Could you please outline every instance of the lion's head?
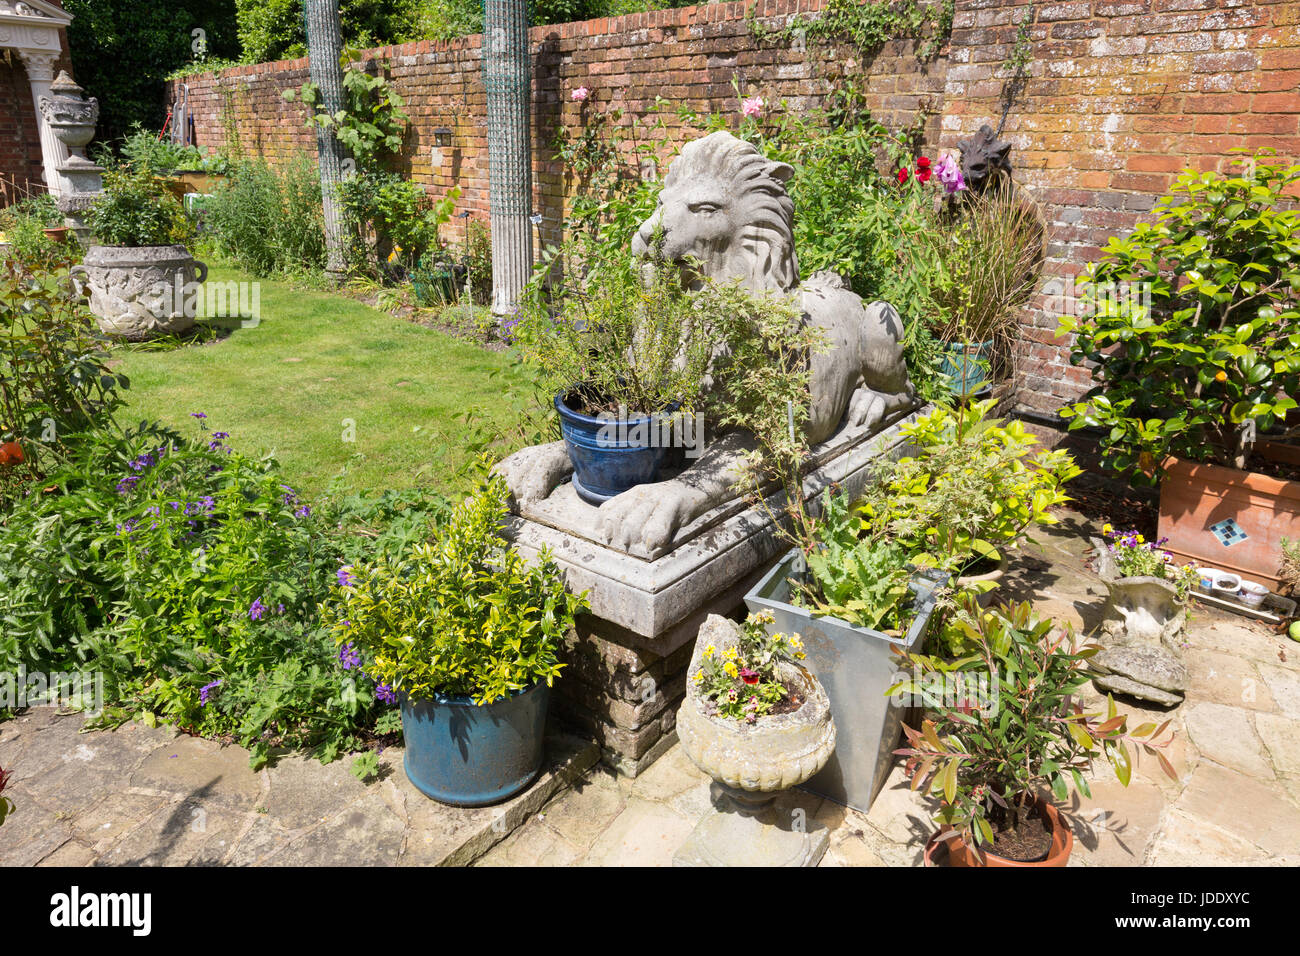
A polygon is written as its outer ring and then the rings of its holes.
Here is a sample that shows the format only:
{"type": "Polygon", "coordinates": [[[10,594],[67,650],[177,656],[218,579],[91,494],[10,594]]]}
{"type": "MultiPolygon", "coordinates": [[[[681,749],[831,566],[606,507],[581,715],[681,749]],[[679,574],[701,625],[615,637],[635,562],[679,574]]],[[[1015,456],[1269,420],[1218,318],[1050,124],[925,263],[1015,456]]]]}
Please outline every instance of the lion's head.
{"type": "Polygon", "coordinates": [[[725,132],[716,132],[686,145],[668,170],[655,213],[641,225],[631,245],[635,256],[649,255],[657,232],[662,229],[661,258],[686,267],[691,260],[698,261],[697,271],[707,278],[724,279],[739,277],[750,290],[790,292],[798,283],[798,269],[793,237],[793,203],[784,186],[794,173],[789,165],[768,160],[754,146],[725,132]]]}

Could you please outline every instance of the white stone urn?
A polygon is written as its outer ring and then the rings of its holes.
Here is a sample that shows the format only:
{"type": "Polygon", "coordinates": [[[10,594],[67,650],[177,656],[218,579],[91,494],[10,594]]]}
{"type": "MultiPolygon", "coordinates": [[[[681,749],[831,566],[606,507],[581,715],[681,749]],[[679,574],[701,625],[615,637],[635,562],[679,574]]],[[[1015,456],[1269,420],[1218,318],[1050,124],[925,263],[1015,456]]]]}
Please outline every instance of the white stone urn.
{"type": "Polygon", "coordinates": [[[102,331],[109,335],[132,341],[140,341],[159,336],[184,332],[194,325],[198,294],[207,275],[207,265],[195,260],[183,245],[128,247],[98,245],[87,250],[82,265],[73,268],[74,280],[83,280],[89,291],[89,304],[102,331]]]}
{"type": "Polygon", "coordinates": [[[1091,540],[1098,557],[1097,572],[1108,592],[1101,628],[1103,650],[1090,660],[1089,665],[1096,673],[1092,681],[1101,689],[1126,694],[1166,705],[1180,703],[1187,687],[1188,677],[1178,640],[1187,619],[1187,600],[1170,580],[1153,576],[1124,577],[1120,575],[1106,542],[1094,536],[1091,540]]]}
{"type": "Polygon", "coordinates": [[[682,748],[697,767],[715,780],[712,793],[715,812],[707,815],[675,856],[675,865],[775,865],[814,866],[826,849],[826,831],[800,816],[798,810],[783,814],[774,804],[779,794],[808,780],[825,766],[834,751],[836,732],[825,689],[804,667],[783,662],[778,671],[784,680],[798,688],[805,701],[795,712],[760,717],[754,724],[713,715],[692,678],[700,667],[703,648],[712,644],[719,654],[737,642],[741,630],[735,622],[711,614],[700,629],[688,674],[686,697],[677,716],[677,732],[682,748]]]}

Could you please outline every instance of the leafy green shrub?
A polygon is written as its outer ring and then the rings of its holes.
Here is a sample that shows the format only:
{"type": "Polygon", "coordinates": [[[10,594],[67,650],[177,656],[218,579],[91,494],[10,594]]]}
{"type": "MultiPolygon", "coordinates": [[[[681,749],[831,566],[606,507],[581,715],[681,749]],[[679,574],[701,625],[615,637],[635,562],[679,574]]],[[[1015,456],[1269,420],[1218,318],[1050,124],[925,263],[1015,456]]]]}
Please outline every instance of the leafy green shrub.
{"type": "Polygon", "coordinates": [[[105,343],[85,305],[85,299],[72,284],[65,264],[62,271],[48,273],[31,271],[13,260],[0,264],[0,450],[0,514],[69,451],[68,446],[80,433],[110,416],[118,404],[117,390],[127,386],[127,378],[108,369],[105,343]]]}
{"type": "Polygon", "coordinates": [[[374,497],[342,496],[311,507],[283,483],[273,462],[230,452],[225,433],[204,431],[194,439],[144,423],[135,429],[94,429],[43,483],[50,490],[27,497],[0,525],[0,670],[102,671],[108,702],[103,721],[168,719],[195,733],[232,737],[252,749],[255,767],[278,745],[309,748],[325,761],[360,745],[367,734],[395,729],[373,682],[340,656],[319,614],[340,566],[406,550],[426,536],[433,519],[447,511],[442,499],[413,491],[374,497]]]}
{"type": "Polygon", "coordinates": [[[1047,787],[1057,802],[1065,802],[1072,788],[1091,798],[1086,775],[1095,758],[1105,754],[1122,786],[1129,783],[1132,765],[1129,743],[1140,744],[1174,780],[1178,778],[1163,751],[1173,738],[1157,743],[1169,724],[1145,723],[1131,730],[1110,699],[1106,712],[1086,712],[1076,697],[1088,680],[1087,661],[1102,649],[1098,644],[1077,647],[1071,627],[1058,630],[1051,619],[1037,619],[1027,603],[984,612],[971,599],[961,611],[960,624],[976,652],[956,663],[912,653],[902,655],[913,676],[887,692],[923,700],[930,714],[919,730],[905,727],[908,746],[897,752],[906,757],[911,786],[942,799],[934,822],[954,828],[970,847],[987,847],[995,841],[995,828],[1013,831],[1024,822],[1028,800],[1047,787]],[[980,679],[987,681],[989,700],[975,700],[976,695],[934,694],[928,675],[955,675],[973,679],[965,686],[978,688],[980,679]]]}
{"type": "MultiPolygon", "coordinates": [[[[160,139],[158,134],[143,128],[137,124],[131,133],[122,139],[118,148],[122,162],[137,171],[164,174],[179,170],[204,170],[214,172],[224,172],[228,165],[223,157],[210,155],[194,146],[176,144],[169,139],[160,139]]],[[[111,159],[107,164],[112,166],[111,159]]]]}
{"type": "Polygon", "coordinates": [[[916,450],[914,454],[880,465],[859,506],[864,528],[874,536],[901,543],[917,563],[961,573],[980,560],[996,560],[1028,535],[1035,525],[1057,523],[1051,509],[1070,500],[1061,489],[1081,471],[1066,451],[1039,451],[1036,440],[1018,420],[1007,423],[985,417],[995,402],[990,400],[956,408],[941,406],[902,428],[916,450]]]}
{"type": "Polygon", "coordinates": [[[104,174],[105,196],[94,204],[87,217],[87,223],[101,243],[112,246],[138,247],[186,243],[193,234],[193,226],[180,203],[167,188],[163,181],[146,170],[109,170],[104,174]]]}
{"type": "Polygon", "coordinates": [[[802,584],[799,597],[815,614],[833,616],[854,625],[890,633],[903,633],[910,622],[910,600],[911,554],[899,543],[861,535],[861,524],[844,495],[833,495],[828,488],[823,494],[814,547],[805,555],[810,579],[802,584]]]}
{"type": "Polygon", "coordinates": [[[600,264],[585,290],[573,290],[557,303],[558,313],[553,316],[548,302],[534,299],[513,330],[525,358],[539,368],[553,393],[581,386],[587,413],[623,411],[623,417],[660,412],[675,402],[694,409],[714,352],[722,340],[714,322],[701,321],[702,316],[724,315],[748,297],[738,288],[711,284],[698,294],[683,290],[676,268],[659,264],[648,270],[646,282],[626,256],[600,264]]]}
{"type": "Polygon", "coordinates": [[[304,153],[295,154],[283,171],[277,171],[260,159],[234,162],[225,181],[216,186],[204,208],[204,229],[217,254],[255,276],[319,271],[325,266],[325,247],[321,189],[314,161],[304,153]]]}
{"type": "Polygon", "coordinates": [[[338,186],[339,199],[350,230],[351,249],[349,257],[355,270],[374,275],[410,268],[428,253],[441,251],[443,245],[438,231],[450,218],[461,190],[453,187],[440,201],[431,201],[421,185],[404,179],[397,174],[385,173],[361,173],[343,180],[338,186]]]}
{"type": "Polygon", "coordinates": [[[1075,335],[1070,361],[1089,364],[1095,386],[1078,402],[1062,410],[1072,429],[1097,426],[1106,462],[1141,482],[1157,481],[1167,455],[1246,469],[1257,430],[1270,429],[1296,407],[1300,390],[1300,213],[1286,202],[1284,194],[1300,177],[1300,165],[1282,166],[1263,154],[1244,162],[1240,175],[1185,171],[1155,208],[1155,222],[1140,223],[1127,239],[1112,238],[1083,278],[1084,314],[1062,317],[1059,332],[1075,335]]]}
{"type": "Polygon", "coordinates": [[[545,552],[531,565],[501,538],[499,530],[507,512],[505,483],[496,476],[455,509],[449,521],[437,530],[431,543],[417,546],[405,555],[356,564],[339,571],[335,600],[326,617],[344,656],[352,655],[389,689],[418,700],[438,694],[469,695],[482,705],[544,680],[549,686],[562,667],[556,654],[577,613],[587,607],[586,599],[568,594],[561,573],[545,552]]]}
{"type": "MultiPolygon", "coordinates": [[[[239,37],[245,62],[260,62],[306,56],[303,0],[235,0],[239,37]]],[[[419,38],[415,31],[417,0],[339,0],[340,24],[345,44],[360,48],[397,43],[419,38]]]]}
{"type": "Polygon", "coordinates": [[[64,218],[52,196],[47,193],[38,193],[0,210],[0,234],[9,248],[7,253],[28,268],[38,271],[49,271],[68,260],[79,259],[81,250],[76,236],[69,232],[61,243],[45,234],[44,229],[65,226],[64,218]]]}

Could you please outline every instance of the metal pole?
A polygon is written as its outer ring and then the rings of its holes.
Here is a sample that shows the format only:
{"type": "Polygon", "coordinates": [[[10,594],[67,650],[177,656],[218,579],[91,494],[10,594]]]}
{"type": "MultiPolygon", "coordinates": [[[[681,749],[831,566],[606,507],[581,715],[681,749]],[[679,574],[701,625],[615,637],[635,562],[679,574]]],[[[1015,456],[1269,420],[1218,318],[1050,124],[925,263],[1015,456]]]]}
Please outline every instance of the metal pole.
{"type": "Polygon", "coordinates": [[[531,76],[528,40],[527,0],[484,0],[484,83],[486,88],[493,288],[492,311],[500,316],[516,309],[520,293],[530,277],[533,259],[530,219],[532,202],[530,132],[531,76]]]}

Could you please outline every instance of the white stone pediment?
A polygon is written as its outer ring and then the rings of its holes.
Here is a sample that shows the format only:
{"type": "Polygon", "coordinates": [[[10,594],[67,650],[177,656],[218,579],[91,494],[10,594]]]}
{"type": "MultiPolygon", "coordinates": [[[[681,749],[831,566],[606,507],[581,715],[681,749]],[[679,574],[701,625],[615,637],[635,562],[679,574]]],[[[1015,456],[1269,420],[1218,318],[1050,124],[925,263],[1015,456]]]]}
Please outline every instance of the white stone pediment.
{"type": "Polygon", "coordinates": [[[66,27],[73,19],[72,15],[53,4],[37,0],[0,0],[0,20],[6,21],[17,20],[55,21],[49,25],[55,28],[66,27]]]}
{"type": "Polygon", "coordinates": [[[11,48],[31,54],[48,54],[56,58],[62,50],[58,30],[71,24],[72,16],[56,7],[40,0],[0,0],[0,47],[11,48]]]}

